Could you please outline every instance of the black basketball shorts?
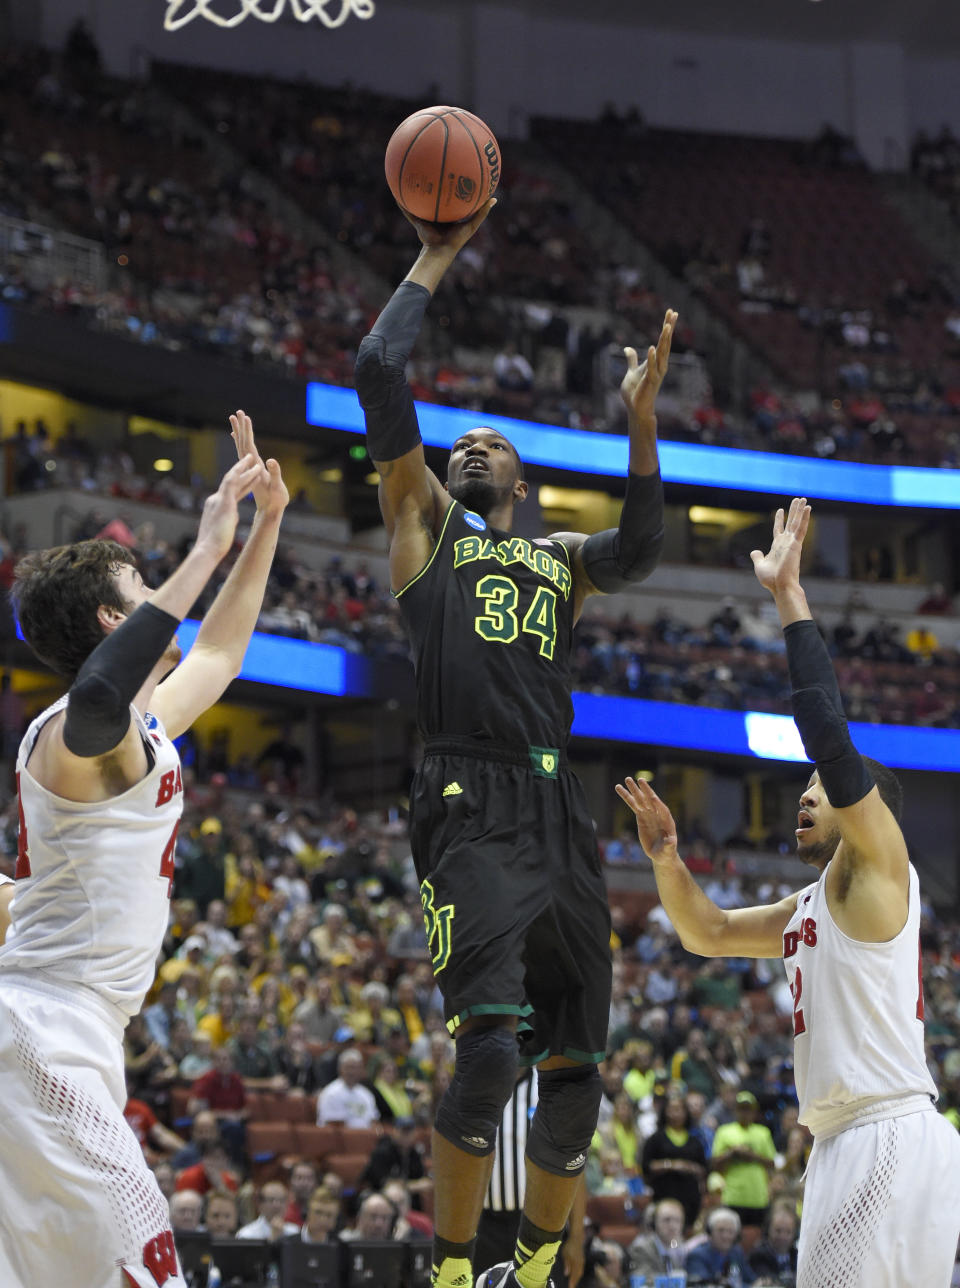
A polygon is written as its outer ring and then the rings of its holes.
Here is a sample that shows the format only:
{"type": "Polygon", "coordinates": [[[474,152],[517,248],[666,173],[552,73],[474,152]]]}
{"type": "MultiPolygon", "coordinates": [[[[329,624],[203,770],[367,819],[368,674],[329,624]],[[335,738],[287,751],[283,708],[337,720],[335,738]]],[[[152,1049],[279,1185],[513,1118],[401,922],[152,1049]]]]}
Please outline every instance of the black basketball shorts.
{"type": "Polygon", "coordinates": [[[598,1062],[604,1058],[611,992],[610,915],[592,819],[579,782],[557,750],[542,748],[519,750],[450,739],[431,739],[411,792],[411,846],[421,890],[428,944],[435,976],[444,998],[447,1026],[452,1034],[469,1017],[487,1015],[517,1016],[522,1060],[533,1064],[554,1054],[581,1062],[598,1062]]]}

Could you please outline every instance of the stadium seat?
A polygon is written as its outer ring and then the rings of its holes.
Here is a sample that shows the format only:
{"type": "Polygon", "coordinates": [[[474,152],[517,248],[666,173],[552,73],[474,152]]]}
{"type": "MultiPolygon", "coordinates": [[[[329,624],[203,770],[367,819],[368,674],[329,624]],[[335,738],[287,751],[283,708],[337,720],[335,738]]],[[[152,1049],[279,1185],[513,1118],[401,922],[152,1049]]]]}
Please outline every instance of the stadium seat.
{"type": "Polygon", "coordinates": [[[324,1160],[326,1168],[339,1176],[347,1190],[355,1189],[369,1161],[369,1154],[338,1153],[330,1155],[324,1160]]]}
{"type": "Polygon", "coordinates": [[[612,1224],[600,1226],[600,1239],[614,1241],[626,1247],[635,1239],[640,1231],[636,1225],[630,1224],[612,1224]]]}
{"type": "Polygon", "coordinates": [[[599,1226],[622,1225],[628,1222],[625,1206],[626,1196],[620,1195],[594,1195],[587,1198],[586,1212],[589,1219],[599,1226]]]}
{"type": "Polygon", "coordinates": [[[342,1127],[336,1126],[319,1126],[314,1123],[301,1123],[293,1123],[293,1131],[296,1144],[296,1152],[310,1159],[319,1160],[325,1159],[330,1155],[343,1153],[342,1127]]]}
{"type": "Polygon", "coordinates": [[[247,1126],[246,1140],[248,1154],[255,1160],[260,1156],[278,1157],[296,1153],[297,1145],[292,1124],[286,1123],[268,1122],[250,1122],[247,1126]]]}
{"type": "Polygon", "coordinates": [[[350,1128],[342,1127],[343,1144],[342,1148],[344,1153],[359,1154],[365,1154],[368,1158],[382,1133],[378,1128],[350,1128]]]}

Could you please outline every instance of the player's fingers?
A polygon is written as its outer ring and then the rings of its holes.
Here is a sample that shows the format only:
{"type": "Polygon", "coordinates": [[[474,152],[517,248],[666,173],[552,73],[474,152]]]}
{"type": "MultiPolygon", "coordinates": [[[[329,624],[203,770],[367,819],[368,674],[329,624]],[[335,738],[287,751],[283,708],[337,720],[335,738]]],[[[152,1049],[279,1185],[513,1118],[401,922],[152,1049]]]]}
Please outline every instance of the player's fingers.
{"type": "Polygon", "coordinates": [[[758,549],[750,550],[750,557],[755,568],[760,562],[761,563],[764,557],[763,552],[758,549]]]}
{"type": "Polygon", "coordinates": [[[774,536],[777,537],[783,533],[785,524],[785,513],[783,507],[777,509],[774,521],[774,536]]]}
{"type": "Polygon", "coordinates": [[[638,354],[635,348],[631,347],[624,347],[623,352],[627,362],[628,370],[633,371],[637,369],[639,364],[638,354]]]}

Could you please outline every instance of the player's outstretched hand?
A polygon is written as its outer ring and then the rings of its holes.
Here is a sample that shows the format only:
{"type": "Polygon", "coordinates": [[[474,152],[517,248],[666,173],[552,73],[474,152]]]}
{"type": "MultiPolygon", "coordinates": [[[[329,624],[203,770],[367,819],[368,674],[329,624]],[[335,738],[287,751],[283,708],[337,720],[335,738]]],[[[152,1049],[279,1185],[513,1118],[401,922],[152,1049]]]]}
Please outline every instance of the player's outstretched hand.
{"type": "Polygon", "coordinates": [[[252,419],[244,412],[240,410],[230,416],[231,436],[235,443],[239,459],[249,454],[255,456],[260,468],[260,475],[253,484],[252,491],[258,511],[277,517],[282,513],[289,501],[288,491],[284,483],[278,462],[271,457],[264,463],[255,444],[252,419]]]}
{"type": "Polygon", "coordinates": [[[472,237],[497,203],[496,198],[490,198],[469,220],[462,223],[436,223],[419,220],[404,212],[405,216],[415,229],[422,245],[428,249],[446,249],[455,256],[472,237]]]}
{"type": "Polygon", "coordinates": [[[204,504],[196,541],[196,547],[205,547],[215,555],[218,561],[226,555],[232,546],[238,520],[238,503],[254,486],[257,481],[261,480],[263,465],[256,453],[247,453],[225,474],[217,491],[207,498],[204,504]]]}
{"type": "Polygon", "coordinates": [[[766,554],[759,550],[753,550],[750,555],[757,578],[763,587],[775,594],[791,586],[799,585],[799,573],[802,544],[809,525],[811,508],[804,497],[792,499],[787,514],[781,507],[777,510],[774,521],[772,545],[766,554]]]}
{"type": "Polygon", "coordinates": [[[635,815],[639,840],[646,855],[653,861],[674,855],[677,849],[677,827],[670,810],[647,782],[628,777],[623,784],[616,784],[614,789],[635,815]]]}
{"type": "Polygon", "coordinates": [[[668,369],[671,346],[678,315],[676,311],[667,309],[657,346],[649,346],[645,359],[641,363],[635,349],[629,346],[623,350],[629,367],[620,385],[621,397],[632,419],[641,424],[655,421],[655,401],[668,369]]]}

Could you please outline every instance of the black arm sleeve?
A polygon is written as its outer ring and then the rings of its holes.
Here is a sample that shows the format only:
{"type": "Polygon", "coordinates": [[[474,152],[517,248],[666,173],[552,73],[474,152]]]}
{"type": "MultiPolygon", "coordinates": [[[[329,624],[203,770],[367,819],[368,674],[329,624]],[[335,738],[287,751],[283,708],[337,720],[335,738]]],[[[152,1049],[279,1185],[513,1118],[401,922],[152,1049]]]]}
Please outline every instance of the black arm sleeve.
{"type": "Polygon", "coordinates": [[[851,739],[833,666],[825,644],[814,622],[810,619],[787,624],[784,631],[795,721],[808,757],[815,763],[828,800],[835,808],[844,808],[857,803],[875,786],[873,777],[851,739]]]}
{"type": "Polygon", "coordinates": [[[582,546],[582,557],[585,570],[594,586],[603,593],[617,593],[646,578],[655,569],[660,557],[664,537],[663,514],[665,509],[661,474],[657,471],[649,475],[628,474],[626,492],[618,527],[589,536],[582,546]]]}
{"type": "Polygon", "coordinates": [[[131,702],[163,654],[180,623],[177,618],[145,601],[89,655],[70,690],[63,730],[64,744],[71,753],[85,758],[103,755],[118,745],[129,728],[131,702]]]}
{"type": "Polygon", "coordinates": [[[431,297],[427,288],[414,283],[402,282],[370,331],[360,344],[355,365],[355,386],[365,414],[368,450],[371,459],[377,461],[394,460],[412,450],[421,440],[412,393],[405,377],[405,369],[431,297]]]}

